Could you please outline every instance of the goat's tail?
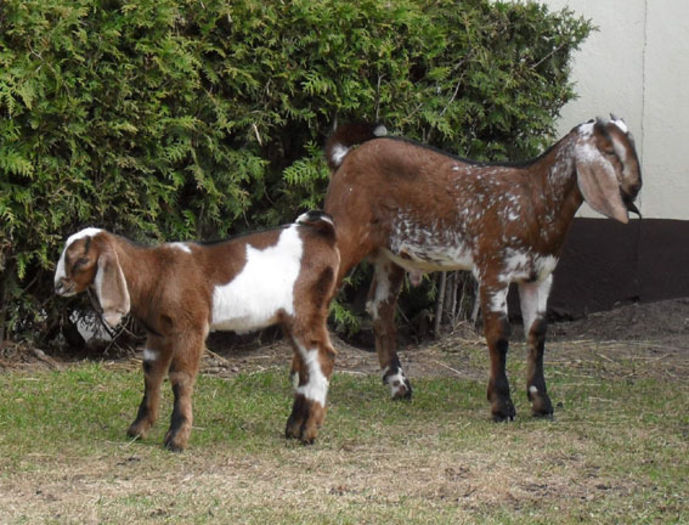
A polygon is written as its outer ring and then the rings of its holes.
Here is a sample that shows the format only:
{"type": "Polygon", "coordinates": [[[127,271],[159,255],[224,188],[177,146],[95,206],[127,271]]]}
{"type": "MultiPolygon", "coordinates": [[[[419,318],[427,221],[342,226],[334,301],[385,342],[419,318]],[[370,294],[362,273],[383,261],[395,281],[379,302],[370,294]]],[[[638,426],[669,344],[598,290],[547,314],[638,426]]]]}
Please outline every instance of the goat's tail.
{"type": "Polygon", "coordinates": [[[309,210],[298,217],[295,222],[298,224],[308,226],[314,229],[324,236],[335,239],[335,229],[334,222],[331,216],[324,212],[319,210],[309,210]]]}
{"type": "Polygon", "coordinates": [[[358,123],[350,123],[338,127],[328,139],[325,146],[326,159],[331,170],[336,170],[342,163],[345,157],[352,147],[377,137],[379,137],[387,135],[387,128],[382,124],[358,123]]]}

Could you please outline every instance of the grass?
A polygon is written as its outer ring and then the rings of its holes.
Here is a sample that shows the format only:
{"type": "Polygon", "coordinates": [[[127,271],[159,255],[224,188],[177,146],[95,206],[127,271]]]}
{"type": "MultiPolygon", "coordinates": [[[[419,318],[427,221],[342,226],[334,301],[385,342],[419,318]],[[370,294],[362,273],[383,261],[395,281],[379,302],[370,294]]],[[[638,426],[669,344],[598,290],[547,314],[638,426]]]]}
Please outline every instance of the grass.
{"type": "MultiPolygon", "coordinates": [[[[309,448],[283,439],[282,434],[292,399],[286,370],[272,369],[228,379],[200,376],[195,396],[195,426],[187,452],[171,455],[161,447],[171,403],[170,394],[163,399],[162,419],[147,440],[132,443],[123,436],[141,398],[142,374],[88,361],[59,372],[43,371],[0,373],[0,523],[151,523],[170,522],[201,523],[513,523],[643,523],[689,522],[689,383],[684,379],[638,373],[638,362],[599,357],[581,363],[548,363],[551,396],[558,405],[554,421],[529,418],[524,393],[514,392],[519,417],[511,424],[489,422],[484,380],[461,380],[445,377],[415,378],[415,397],[412,403],[392,403],[377,376],[336,374],[331,384],[329,413],[318,442],[309,448]]],[[[522,359],[513,359],[512,377],[523,377],[522,359]]]]}

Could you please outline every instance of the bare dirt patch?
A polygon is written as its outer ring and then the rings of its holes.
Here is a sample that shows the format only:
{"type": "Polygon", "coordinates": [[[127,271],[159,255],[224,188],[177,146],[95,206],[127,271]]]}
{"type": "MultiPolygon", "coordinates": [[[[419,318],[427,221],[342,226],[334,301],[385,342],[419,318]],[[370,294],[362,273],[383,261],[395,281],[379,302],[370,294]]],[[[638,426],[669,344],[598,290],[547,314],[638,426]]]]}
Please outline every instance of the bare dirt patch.
{"type": "MultiPolygon", "coordinates": [[[[666,373],[688,373],[689,347],[689,297],[652,303],[625,305],[610,311],[593,313],[582,319],[566,322],[551,323],[548,330],[546,360],[577,365],[591,358],[608,360],[635,359],[641,363],[664,365],[645,368],[666,373]]],[[[449,376],[463,378],[483,378],[487,367],[487,356],[477,357],[477,353],[486,352],[481,330],[462,322],[453,332],[421,344],[401,344],[399,354],[409,377],[426,377],[449,376]]],[[[201,369],[201,373],[231,377],[243,373],[251,373],[277,367],[288,369],[292,354],[291,346],[272,332],[267,337],[261,336],[229,342],[222,334],[210,336],[201,369]]],[[[96,349],[55,354],[24,344],[5,342],[0,347],[0,371],[40,369],[59,369],[69,363],[83,358],[110,361],[116,366],[135,369],[140,367],[140,352],[129,350],[113,351],[111,347],[106,354],[96,349]]],[[[336,372],[367,375],[378,374],[380,369],[374,348],[358,348],[335,336],[332,341],[337,351],[336,372]]],[[[524,351],[523,332],[519,324],[512,326],[512,353],[518,355],[524,351]]]]}

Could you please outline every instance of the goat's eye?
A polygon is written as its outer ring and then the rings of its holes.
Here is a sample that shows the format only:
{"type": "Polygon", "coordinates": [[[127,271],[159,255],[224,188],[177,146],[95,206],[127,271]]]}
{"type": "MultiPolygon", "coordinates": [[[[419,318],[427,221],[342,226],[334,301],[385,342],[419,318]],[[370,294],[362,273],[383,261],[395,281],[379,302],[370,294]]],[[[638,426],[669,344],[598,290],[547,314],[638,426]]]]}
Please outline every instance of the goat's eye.
{"type": "Polygon", "coordinates": [[[84,257],[82,257],[78,259],[74,262],[73,269],[77,269],[84,265],[88,263],[88,259],[84,257]]]}

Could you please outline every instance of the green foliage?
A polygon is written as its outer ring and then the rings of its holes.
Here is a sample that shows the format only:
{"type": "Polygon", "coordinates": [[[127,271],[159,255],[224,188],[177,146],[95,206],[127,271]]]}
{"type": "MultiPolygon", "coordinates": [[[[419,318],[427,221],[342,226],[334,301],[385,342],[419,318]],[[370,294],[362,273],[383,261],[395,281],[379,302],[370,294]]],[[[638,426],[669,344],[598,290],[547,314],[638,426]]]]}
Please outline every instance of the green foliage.
{"type": "Polygon", "coordinates": [[[293,220],[301,210],[319,205],[329,176],[319,148],[335,121],[379,119],[398,131],[461,154],[479,158],[519,157],[534,154],[548,137],[559,108],[573,95],[567,77],[570,54],[590,31],[590,24],[566,11],[552,14],[539,4],[494,3],[486,0],[421,2],[417,0],[344,2],[339,1],[189,0],[4,0],[0,14],[0,291],[0,337],[50,336],[57,319],[51,297],[53,265],[66,235],[85,225],[99,225],[141,240],[222,237],[237,231],[293,220]]]}

